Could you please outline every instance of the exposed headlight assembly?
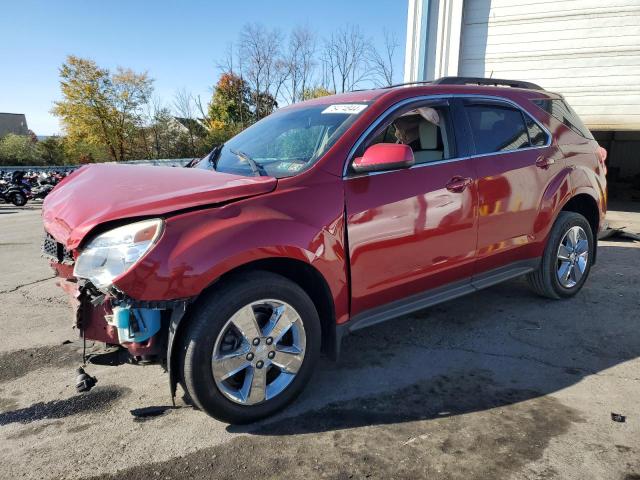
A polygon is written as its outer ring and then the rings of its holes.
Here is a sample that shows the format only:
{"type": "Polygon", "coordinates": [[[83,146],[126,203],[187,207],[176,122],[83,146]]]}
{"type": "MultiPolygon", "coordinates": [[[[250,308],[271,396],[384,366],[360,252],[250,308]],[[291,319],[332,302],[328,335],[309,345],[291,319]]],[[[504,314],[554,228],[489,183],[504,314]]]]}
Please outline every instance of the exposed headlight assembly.
{"type": "Polygon", "coordinates": [[[115,278],[129,270],[144,254],[150,250],[162,233],[163,225],[162,219],[153,219],[133,223],[107,231],[93,238],[82,250],[76,261],[73,276],[90,280],[97,288],[104,289],[110,286],[115,278]]]}

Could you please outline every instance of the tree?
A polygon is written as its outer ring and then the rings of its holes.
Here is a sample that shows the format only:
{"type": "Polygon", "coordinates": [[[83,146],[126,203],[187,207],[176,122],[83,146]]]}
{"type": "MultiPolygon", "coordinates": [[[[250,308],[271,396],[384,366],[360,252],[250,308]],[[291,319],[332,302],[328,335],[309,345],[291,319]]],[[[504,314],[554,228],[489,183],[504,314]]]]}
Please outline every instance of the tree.
{"type": "Polygon", "coordinates": [[[325,41],[322,59],[324,71],[324,77],[325,87],[332,86],[334,91],[339,92],[350,91],[368,78],[371,74],[367,61],[367,54],[370,48],[370,41],[364,37],[358,26],[349,25],[333,32],[329,38],[325,41]]]}
{"type": "Polygon", "coordinates": [[[33,136],[27,135],[18,135],[9,133],[0,139],[0,163],[6,165],[33,165],[40,162],[39,155],[37,149],[37,142],[33,136]]]}
{"type": "Polygon", "coordinates": [[[115,74],[111,74],[109,70],[97,66],[94,61],[70,55],[60,69],[62,100],[55,103],[51,113],[60,117],[65,131],[71,141],[83,141],[92,145],[103,146],[107,149],[112,160],[121,161],[126,159],[133,146],[143,113],[143,109],[153,91],[152,82],[146,72],[138,74],[129,69],[118,68],[115,74]]]}
{"type": "Polygon", "coordinates": [[[288,99],[291,104],[301,100],[305,100],[304,92],[307,91],[316,63],[314,57],[316,50],[316,39],[313,33],[306,27],[297,27],[292,32],[289,37],[288,49],[285,61],[288,72],[286,78],[285,89],[288,95],[288,99]]]}
{"type": "Polygon", "coordinates": [[[211,101],[208,108],[208,115],[210,122],[218,122],[218,124],[231,125],[237,125],[243,128],[251,122],[252,113],[251,108],[251,95],[250,90],[247,84],[243,79],[231,72],[227,72],[222,74],[215,87],[211,101]]]}
{"type": "Polygon", "coordinates": [[[369,60],[372,73],[378,86],[391,86],[394,82],[394,61],[395,53],[399,45],[399,43],[396,35],[384,30],[384,51],[380,54],[372,44],[369,50],[369,60]]]}
{"type": "Polygon", "coordinates": [[[150,108],[147,129],[151,138],[152,152],[153,158],[172,158],[178,155],[175,148],[176,131],[175,121],[169,108],[163,105],[159,98],[154,98],[150,104],[150,108]]]}
{"type": "Polygon", "coordinates": [[[303,91],[302,95],[304,100],[318,98],[326,96],[333,95],[335,92],[329,90],[322,86],[315,86],[317,87],[307,88],[303,91]]]}
{"type": "Polygon", "coordinates": [[[272,111],[272,103],[270,97],[274,99],[278,96],[279,89],[284,82],[288,71],[285,67],[285,63],[281,61],[281,54],[282,34],[277,30],[268,31],[261,24],[246,24],[240,34],[240,54],[244,61],[244,67],[242,73],[243,78],[248,82],[251,92],[254,111],[258,120],[272,111]],[[262,101],[270,102],[262,106],[262,101]]]}
{"type": "Polygon", "coordinates": [[[111,157],[106,146],[100,144],[90,143],[85,140],[71,139],[68,137],[64,137],[62,142],[65,155],[65,163],[77,164],[78,163],[85,164],[83,163],[102,162],[111,160],[111,157]]]}
{"type": "Polygon", "coordinates": [[[45,165],[63,165],[66,161],[63,140],[60,136],[50,136],[43,140],[39,141],[36,145],[38,155],[45,165]]]}
{"type": "Polygon", "coordinates": [[[200,141],[204,132],[204,128],[200,123],[197,117],[198,107],[196,100],[190,92],[183,88],[177,91],[174,97],[174,107],[180,118],[179,121],[187,129],[188,145],[187,154],[191,157],[195,156],[199,148],[200,141]]]}

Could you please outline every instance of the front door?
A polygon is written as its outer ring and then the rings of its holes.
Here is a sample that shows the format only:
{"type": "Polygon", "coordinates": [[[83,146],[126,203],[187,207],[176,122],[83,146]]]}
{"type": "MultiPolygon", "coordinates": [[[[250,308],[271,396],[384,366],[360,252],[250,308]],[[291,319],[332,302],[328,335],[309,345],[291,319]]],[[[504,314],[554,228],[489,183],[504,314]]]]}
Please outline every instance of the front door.
{"type": "Polygon", "coordinates": [[[352,301],[351,314],[355,315],[369,309],[456,281],[468,281],[472,274],[476,245],[476,176],[472,162],[467,159],[459,159],[460,147],[456,145],[451,110],[445,101],[414,104],[397,110],[377,127],[356,152],[356,157],[372,144],[382,142],[405,143],[412,147],[416,163],[412,168],[359,174],[349,173],[345,180],[347,231],[350,259],[352,301]]]}

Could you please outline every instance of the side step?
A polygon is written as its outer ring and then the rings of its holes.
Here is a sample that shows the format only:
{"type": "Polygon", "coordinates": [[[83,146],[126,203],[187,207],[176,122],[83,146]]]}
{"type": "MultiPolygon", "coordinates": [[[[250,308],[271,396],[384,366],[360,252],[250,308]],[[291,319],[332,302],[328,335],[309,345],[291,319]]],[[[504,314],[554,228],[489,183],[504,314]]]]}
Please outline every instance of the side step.
{"type": "Polygon", "coordinates": [[[338,332],[336,340],[340,342],[343,335],[404,315],[460,297],[536,270],[541,262],[540,257],[528,260],[515,262],[507,266],[486,272],[473,278],[470,282],[468,280],[456,282],[402,299],[383,306],[372,309],[354,316],[350,321],[343,325],[338,326],[338,332]]]}

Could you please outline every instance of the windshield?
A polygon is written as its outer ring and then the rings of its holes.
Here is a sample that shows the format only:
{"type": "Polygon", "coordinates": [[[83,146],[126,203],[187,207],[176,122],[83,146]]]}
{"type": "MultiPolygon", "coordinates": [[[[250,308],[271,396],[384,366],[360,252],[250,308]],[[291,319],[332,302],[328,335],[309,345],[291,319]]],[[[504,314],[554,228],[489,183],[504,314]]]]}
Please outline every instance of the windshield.
{"type": "Polygon", "coordinates": [[[356,104],[320,105],[278,111],[256,123],[214,150],[197,163],[196,168],[211,169],[215,166],[216,171],[244,175],[267,175],[279,178],[295,175],[309,167],[329,149],[347,129],[367,106],[364,102],[356,104]]]}

